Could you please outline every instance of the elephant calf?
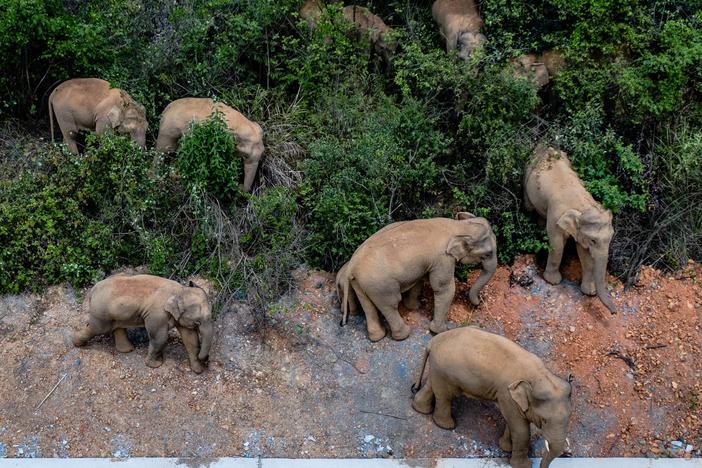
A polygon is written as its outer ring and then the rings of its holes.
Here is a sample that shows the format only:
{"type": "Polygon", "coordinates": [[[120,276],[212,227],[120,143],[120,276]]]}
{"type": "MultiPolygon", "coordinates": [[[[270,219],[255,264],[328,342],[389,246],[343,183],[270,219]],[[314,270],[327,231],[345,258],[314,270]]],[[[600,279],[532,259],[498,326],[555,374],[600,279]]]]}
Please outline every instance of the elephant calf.
{"type": "Polygon", "coordinates": [[[164,110],[161,117],[156,149],[163,152],[173,152],[177,150],[179,139],[188,129],[191,122],[202,122],[216,112],[221,113],[227,126],[234,135],[238,151],[244,159],[244,180],[242,188],[248,193],[251,189],[260,159],[264,151],[263,138],[263,132],[260,125],[247,119],[239,112],[227,105],[207,98],[183,98],[171,102],[164,110]]]}
{"type": "Polygon", "coordinates": [[[319,20],[321,17],[324,9],[324,5],[321,0],[306,0],[301,7],[299,11],[300,17],[306,21],[310,29],[315,29],[319,20]]]}
{"type": "Polygon", "coordinates": [[[582,270],[581,291],[588,295],[597,295],[602,302],[612,313],[616,313],[616,308],[607,290],[605,283],[609,246],[614,233],[612,225],[612,213],[595,201],[573,169],[567,155],[562,151],[549,147],[537,146],[532,160],[525,171],[525,205],[527,209],[535,210],[545,218],[550,247],[544,279],[552,284],[559,284],[562,278],[559,269],[566,240],[571,236],[575,239],[582,270]]]}
{"type": "Polygon", "coordinates": [[[439,24],[441,33],[446,41],[447,52],[457,51],[460,58],[468,61],[473,51],[483,46],[487,38],[480,32],[483,22],[473,0],[436,0],[431,7],[434,20],[439,24]]]}
{"type": "Polygon", "coordinates": [[[560,53],[554,50],[544,52],[540,57],[535,54],[525,54],[516,58],[511,61],[515,76],[531,79],[539,88],[547,85],[550,81],[564,65],[564,61],[560,53]]]}
{"type": "Polygon", "coordinates": [[[378,309],[389,323],[393,339],[400,340],[409,337],[410,329],[398,312],[398,305],[401,300],[408,309],[418,308],[423,279],[427,276],[434,293],[434,316],[429,329],[436,334],[447,330],[445,320],[455,292],[454,273],[456,263],[482,263],[483,270],[470,290],[469,297],[474,306],[479,304],[479,292],[495,273],[497,262],[495,237],[488,222],[469,213],[458,213],[455,220],[446,218],[421,219],[390,224],[371,236],[356,250],[348,264],[344,266],[337,277],[337,284],[342,293],[340,299],[342,304],[343,324],[349,311],[354,309],[357,300],[365,313],[369,338],[373,341],[381,340],[386,333],[379,320],[378,309]]]}
{"type": "Polygon", "coordinates": [[[135,101],[123,90],[116,88],[111,88],[109,82],[94,78],[79,78],[65,81],[55,88],[49,97],[48,103],[51,133],[51,139],[54,140],[54,115],[62,134],[65,142],[71,152],[78,154],[78,148],[76,140],[79,131],[83,130],[94,131],[99,135],[111,129],[121,134],[129,135],[140,147],[145,148],[145,137],[148,124],[146,119],[144,107],[135,101]]]}
{"type": "Polygon", "coordinates": [[[472,398],[496,402],[507,423],[503,436],[499,440],[500,449],[511,453],[510,465],[514,468],[531,468],[531,463],[527,457],[530,435],[530,422],[542,429],[547,451],[541,462],[541,468],[547,468],[551,461],[563,453],[567,443],[566,435],[571,409],[570,401],[571,389],[570,383],[556,376],[547,369],[539,358],[508,339],[473,327],[466,327],[447,331],[431,339],[427,346],[420,375],[412,391],[419,389],[413,399],[412,406],[416,411],[425,414],[433,413],[433,420],[441,428],[452,429],[456,426],[451,414],[451,403],[453,398],[462,394],[472,398]],[[428,361],[429,367],[425,384],[420,388],[428,361]]]}
{"type": "Polygon", "coordinates": [[[357,33],[360,37],[368,37],[372,46],[374,51],[381,57],[386,65],[390,65],[390,60],[396,49],[397,44],[391,36],[392,29],[378,16],[374,14],[367,8],[354,5],[350,5],[343,8],[342,12],[345,19],[353,24],[357,33]]]}
{"type": "Polygon", "coordinates": [[[73,344],[78,347],[83,346],[88,340],[97,335],[114,332],[116,348],[121,352],[130,352],[134,349],[127,337],[125,328],[145,326],[149,337],[149,346],[146,364],[150,367],[160,367],[163,361],[162,352],[167,341],[169,329],[175,326],[179,332],[188,354],[191,369],[198,374],[204,370],[201,361],[205,361],[208,357],[213,335],[213,324],[211,318],[211,309],[205,292],[192,284],[188,287],[171,280],[151,275],[138,275],[130,276],[118,273],[95,284],[86,297],[83,307],[88,316],[85,328],[73,334],[73,344]]]}

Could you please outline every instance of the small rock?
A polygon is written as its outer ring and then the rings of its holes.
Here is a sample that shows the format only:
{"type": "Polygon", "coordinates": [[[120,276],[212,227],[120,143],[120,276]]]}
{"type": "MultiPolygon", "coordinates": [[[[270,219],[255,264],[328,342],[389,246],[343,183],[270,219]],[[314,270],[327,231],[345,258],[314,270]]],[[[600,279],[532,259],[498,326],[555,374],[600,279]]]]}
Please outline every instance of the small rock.
{"type": "Polygon", "coordinates": [[[375,439],[375,437],[374,436],[369,434],[364,437],[364,442],[368,443],[375,439]]]}
{"type": "Polygon", "coordinates": [[[573,333],[574,333],[576,329],[575,326],[570,326],[569,329],[570,332],[573,333]]]}
{"type": "Polygon", "coordinates": [[[671,445],[676,448],[682,448],[683,444],[681,441],[676,440],[671,442],[671,445]]]}
{"type": "Polygon", "coordinates": [[[685,451],[687,453],[691,453],[694,447],[692,445],[688,444],[687,446],[686,444],[685,451]]]}

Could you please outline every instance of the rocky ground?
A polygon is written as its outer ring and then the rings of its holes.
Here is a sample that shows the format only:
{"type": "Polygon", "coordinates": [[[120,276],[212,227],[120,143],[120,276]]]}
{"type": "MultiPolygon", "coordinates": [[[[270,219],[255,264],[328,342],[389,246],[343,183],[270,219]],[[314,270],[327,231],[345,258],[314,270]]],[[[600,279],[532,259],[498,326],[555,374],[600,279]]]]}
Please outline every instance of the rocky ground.
{"type": "MultiPolygon", "coordinates": [[[[296,290],[272,309],[269,327],[257,330],[251,315],[243,305],[224,312],[217,321],[218,335],[208,371],[198,376],[188,369],[185,350],[173,331],[161,369],[144,366],[147,340],[143,330],[129,332],[137,351],[127,354],[116,353],[111,337],[97,338],[81,350],[70,345],[70,332],[82,323],[79,304],[83,292],[56,286],[42,295],[4,296],[0,302],[0,342],[4,354],[0,366],[0,456],[16,457],[155,456],[193,457],[244,456],[306,457],[438,457],[503,456],[496,443],[505,424],[494,404],[460,398],[453,402],[457,428],[450,432],[436,427],[429,417],[412,411],[410,387],[420,365],[422,349],[431,336],[427,331],[432,297],[428,290],[420,310],[403,313],[413,329],[411,338],[398,343],[387,338],[376,344],[367,341],[363,317],[352,317],[347,327],[341,328],[332,274],[300,271],[296,290]]],[[[542,357],[554,373],[574,376],[573,411],[570,434],[573,456],[655,456],[700,457],[702,445],[702,269],[696,263],[675,274],[664,274],[645,267],[636,286],[625,292],[617,281],[610,281],[620,314],[613,317],[596,299],[584,297],[578,289],[579,269],[576,259],[567,264],[562,285],[545,284],[533,257],[523,257],[510,267],[502,266],[484,290],[480,307],[470,307],[467,297],[468,284],[461,283],[449,316],[454,326],[471,324],[501,333],[542,357]]],[[[535,456],[543,450],[542,440],[535,434],[532,445],[535,456]]]]}

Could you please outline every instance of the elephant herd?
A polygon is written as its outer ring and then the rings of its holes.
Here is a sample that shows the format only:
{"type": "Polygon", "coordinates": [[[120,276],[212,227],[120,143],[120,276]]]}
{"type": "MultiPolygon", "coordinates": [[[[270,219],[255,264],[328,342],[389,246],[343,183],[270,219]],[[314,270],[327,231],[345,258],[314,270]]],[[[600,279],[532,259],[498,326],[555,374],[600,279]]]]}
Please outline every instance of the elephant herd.
{"type": "MultiPolygon", "coordinates": [[[[472,304],[479,305],[480,293],[496,271],[498,245],[488,220],[461,211],[453,218],[416,219],[389,224],[366,239],[335,275],[343,326],[349,314],[365,313],[368,338],[374,342],[386,337],[385,321],[394,340],[404,340],[412,332],[397,310],[401,301],[407,309],[416,309],[426,280],[434,292],[434,311],[429,328],[435,335],[427,345],[421,370],[413,391],[412,408],[423,414],[433,413],[433,421],[441,428],[452,429],[451,400],[460,394],[496,402],[508,424],[498,446],[511,454],[512,468],[531,467],[527,457],[531,422],[543,431],[547,451],[540,464],[544,468],[566,450],[571,391],[570,378],[563,380],[547,370],[540,358],[506,338],[471,327],[447,329],[446,318],[455,293],[455,264],[480,264],[482,271],[468,293],[472,304]]],[[[159,368],[170,328],[178,328],[193,372],[204,372],[214,333],[210,304],[204,291],[191,283],[188,287],[157,276],[117,274],[95,284],[84,300],[85,326],[73,334],[74,346],[82,346],[95,335],[113,333],[118,352],[133,351],[124,329],[144,326],[150,336],[146,365],[159,368]]],[[[565,152],[539,144],[524,172],[524,206],[545,218],[550,247],[544,279],[554,285],[561,281],[560,266],[565,242],[573,237],[582,267],[582,293],[597,296],[613,314],[617,310],[605,284],[609,245],[613,235],[612,214],[593,199],[573,169],[565,152]]],[[[76,135],[84,129],[101,133],[110,130],[127,135],[144,148],[147,123],[144,109],[125,92],[98,78],[72,79],[59,85],[48,98],[52,136],[54,115],[69,150],[77,154],[76,135]]],[[[173,152],[190,123],[205,120],[214,113],[220,113],[236,139],[237,150],[244,159],[243,189],[249,192],[264,148],[262,128],[229,106],[202,98],[185,98],[171,102],[162,113],[156,146],[158,151],[173,152]]],[[[472,0],[436,0],[431,10],[449,49],[465,60],[488,39],[480,32],[482,21],[472,0]]],[[[395,50],[390,27],[365,7],[348,6],[343,9],[343,16],[371,39],[371,45],[386,60],[395,50]]],[[[550,52],[522,56],[515,61],[541,86],[560,65],[560,57],[550,52]]],[[[313,29],[325,10],[320,0],[306,0],[299,13],[313,29]]]]}

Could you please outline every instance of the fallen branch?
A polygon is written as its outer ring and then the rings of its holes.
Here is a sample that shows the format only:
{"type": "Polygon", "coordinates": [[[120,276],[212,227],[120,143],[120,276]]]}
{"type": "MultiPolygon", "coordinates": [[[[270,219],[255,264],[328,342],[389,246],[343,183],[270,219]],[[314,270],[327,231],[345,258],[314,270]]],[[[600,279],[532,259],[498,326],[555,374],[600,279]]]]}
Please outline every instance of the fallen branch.
{"type": "Polygon", "coordinates": [[[644,346],[644,349],[648,350],[652,349],[656,349],[663,348],[669,346],[666,344],[657,344],[653,345],[650,345],[644,346]]]}
{"type": "Polygon", "coordinates": [[[369,414],[373,414],[396,419],[403,420],[407,421],[407,418],[392,415],[378,412],[369,411],[363,410],[359,410],[360,413],[369,414]]]}
{"type": "Polygon", "coordinates": [[[57,388],[62,381],[66,378],[68,373],[64,373],[64,374],[55,385],[51,390],[37,406],[35,409],[35,411],[39,409],[41,406],[57,388]]]}
{"type": "Polygon", "coordinates": [[[622,354],[619,350],[613,349],[614,350],[610,350],[607,354],[609,356],[613,356],[623,360],[635,373],[635,367],[636,367],[634,359],[629,356],[622,354]]]}

